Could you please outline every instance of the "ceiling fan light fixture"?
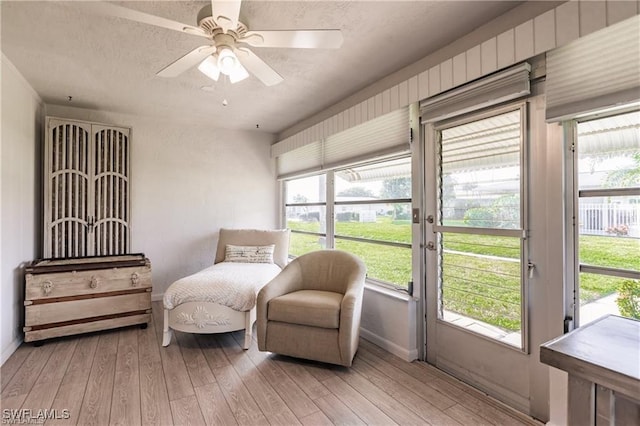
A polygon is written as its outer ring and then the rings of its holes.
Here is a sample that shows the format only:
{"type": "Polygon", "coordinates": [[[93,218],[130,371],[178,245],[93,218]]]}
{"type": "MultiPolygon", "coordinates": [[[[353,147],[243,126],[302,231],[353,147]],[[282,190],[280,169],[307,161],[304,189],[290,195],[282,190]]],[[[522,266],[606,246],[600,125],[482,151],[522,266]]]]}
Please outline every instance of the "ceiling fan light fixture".
{"type": "Polygon", "coordinates": [[[236,56],[230,48],[226,47],[222,47],[218,54],[218,58],[217,65],[220,71],[221,72],[226,75],[231,76],[238,67],[240,66],[239,61],[236,56]]]}
{"type": "Polygon", "coordinates": [[[202,61],[198,67],[199,71],[200,71],[208,77],[215,81],[218,81],[220,73],[220,69],[218,67],[218,62],[214,59],[213,55],[209,55],[204,61],[202,61]]]}
{"type": "Polygon", "coordinates": [[[238,64],[238,65],[234,71],[229,75],[229,79],[231,83],[235,83],[243,80],[250,76],[249,75],[249,74],[245,68],[240,64],[238,64]]]}

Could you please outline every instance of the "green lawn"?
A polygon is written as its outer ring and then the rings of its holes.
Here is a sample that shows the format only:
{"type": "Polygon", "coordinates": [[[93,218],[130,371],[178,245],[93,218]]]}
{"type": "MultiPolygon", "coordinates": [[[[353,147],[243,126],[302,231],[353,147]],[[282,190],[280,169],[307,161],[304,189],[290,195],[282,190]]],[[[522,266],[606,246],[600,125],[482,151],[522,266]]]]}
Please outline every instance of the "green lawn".
{"type": "MultiPolygon", "coordinates": [[[[406,287],[411,278],[411,250],[407,248],[389,246],[371,243],[366,243],[337,239],[335,248],[351,252],[363,259],[368,269],[368,277],[391,283],[401,287],[406,287]]],[[[376,223],[336,222],[336,234],[345,236],[378,239],[384,241],[406,243],[411,243],[411,226],[409,221],[395,221],[388,217],[379,217],[376,223]]],[[[324,248],[324,238],[312,235],[297,234],[293,233],[291,237],[290,252],[294,255],[299,255],[310,251],[324,248]]],[[[315,232],[319,229],[318,222],[299,222],[291,221],[287,224],[290,229],[295,230],[315,232]]]]}
{"type": "Polygon", "coordinates": [[[475,318],[507,330],[516,331],[521,329],[521,306],[520,271],[521,265],[519,260],[520,244],[519,238],[453,234],[446,233],[442,235],[445,251],[441,261],[443,273],[442,282],[442,302],[445,309],[470,317],[475,318]]]}
{"type": "MultiPolygon", "coordinates": [[[[607,266],[635,270],[640,270],[640,239],[634,238],[618,238],[610,236],[581,236],[579,241],[580,249],[580,259],[582,263],[594,266],[607,266]],[[635,253],[631,257],[628,253],[635,253]]],[[[622,279],[603,275],[580,273],[580,301],[581,305],[592,301],[615,292],[622,279]]]]}
{"type": "MultiPolygon", "coordinates": [[[[407,243],[411,243],[411,226],[410,221],[406,220],[395,221],[388,217],[378,217],[377,222],[373,223],[359,222],[337,222],[335,232],[338,235],[374,239],[385,241],[407,243]]],[[[288,221],[287,226],[292,230],[314,232],[320,232],[319,222],[288,221]]]]}
{"type": "MultiPolygon", "coordinates": [[[[521,330],[520,251],[520,238],[445,233],[442,237],[446,252],[440,261],[446,273],[443,277],[443,306],[448,310],[512,331],[521,330]]],[[[405,287],[411,279],[411,249],[350,241],[336,238],[336,248],[351,252],[362,258],[368,266],[368,277],[405,287]]],[[[605,236],[580,236],[580,260],[585,264],[640,270],[640,256],[629,256],[628,253],[640,253],[640,240],[633,238],[620,238],[605,236]]],[[[376,223],[336,222],[336,235],[376,239],[390,242],[411,243],[411,225],[409,221],[395,221],[388,217],[378,217],[376,223]]],[[[621,280],[607,276],[581,273],[580,278],[581,294],[580,303],[584,304],[615,292],[621,280]]],[[[324,248],[324,239],[317,236],[292,233],[290,254],[298,255],[314,250],[324,248]]],[[[286,225],[293,230],[316,232],[320,230],[319,222],[301,222],[291,221],[286,225]]]]}

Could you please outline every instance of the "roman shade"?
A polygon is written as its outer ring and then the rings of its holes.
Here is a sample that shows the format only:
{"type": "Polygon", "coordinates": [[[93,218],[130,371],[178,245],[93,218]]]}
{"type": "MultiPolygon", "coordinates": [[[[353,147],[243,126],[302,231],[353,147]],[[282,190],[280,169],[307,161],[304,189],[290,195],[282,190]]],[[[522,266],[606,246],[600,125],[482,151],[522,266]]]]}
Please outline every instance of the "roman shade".
{"type": "Polygon", "coordinates": [[[640,101],[640,14],[636,16],[576,40],[564,46],[548,52],[546,86],[547,99],[546,118],[550,123],[573,118],[596,111],[640,101]]]}
{"type": "Polygon", "coordinates": [[[367,159],[408,152],[410,148],[410,135],[409,108],[405,107],[337,133],[316,140],[295,143],[292,139],[279,142],[272,146],[272,154],[277,160],[277,173],[279,179],[326,169],[330,169],[350,164],[367,159]]]}
{"type": "Polygon", "coordinates": [[[276,157],[276,162],[278,178],[301,173],[307,173],[321,170],[322,160],[323,155],[322,151],[323,147],[323,140],[317,140],[302,146],[283,153],[276,157]]]}
{"type": "Polygon", "coordinates": [[[503,102],[519,98],[530,94],[530,84],[529,75],[531,68],[528,63],[522,63],[508,69],[493,74],[478,80],[424,100],[420,104],[422,123],[432,123],[491,106],[497,105],[503,102]]]}

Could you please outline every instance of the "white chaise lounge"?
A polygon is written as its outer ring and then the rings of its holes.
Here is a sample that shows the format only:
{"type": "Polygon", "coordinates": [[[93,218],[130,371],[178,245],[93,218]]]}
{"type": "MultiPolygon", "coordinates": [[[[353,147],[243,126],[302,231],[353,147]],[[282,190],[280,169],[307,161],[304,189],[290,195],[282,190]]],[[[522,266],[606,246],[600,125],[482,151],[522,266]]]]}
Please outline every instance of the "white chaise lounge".
{"type": "Polygon", "coordinates": [[[289,230],[221,229],[213,266],[174,282],[166,291],[163,298],[164,312],[163,346],[170,345],[173,329],[184,332],[206,334],[245,330],[244,349],[248,349],[251,343],[252,327],[256,319],[256,299],[258,291],[273,278],[278,275],[287,262],[289,242],[289,230]]]}

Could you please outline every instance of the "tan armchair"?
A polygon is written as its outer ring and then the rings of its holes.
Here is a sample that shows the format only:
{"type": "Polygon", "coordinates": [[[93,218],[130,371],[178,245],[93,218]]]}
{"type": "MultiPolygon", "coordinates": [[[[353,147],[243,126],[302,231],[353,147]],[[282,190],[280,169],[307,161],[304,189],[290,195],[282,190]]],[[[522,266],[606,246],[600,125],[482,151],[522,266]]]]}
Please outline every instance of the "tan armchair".
{"type": "Polygon", "coordinates": [[[321,250],[308,253],[298,257],[288,264],[279,275],[261,289],[257,301],[257,324],[258,346],[261,351],[268,351],[290,356],[346,366],[350,366],[358,347],[359,332],[366,267],[360,259],[349,253],[337,250],[321,250]]]}

